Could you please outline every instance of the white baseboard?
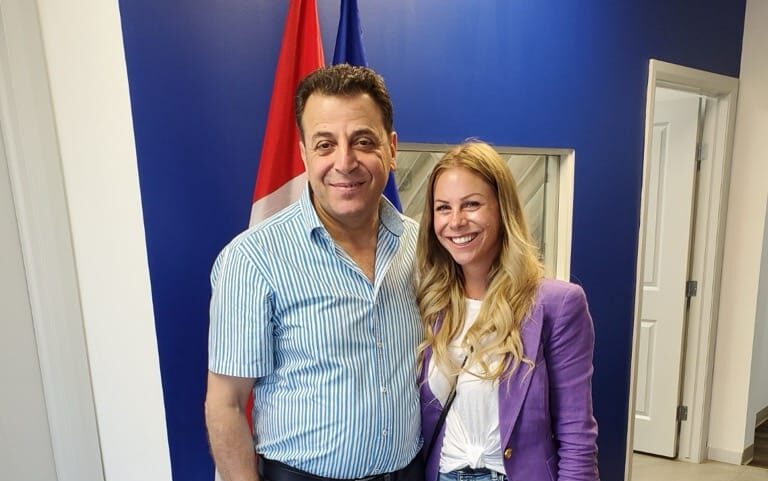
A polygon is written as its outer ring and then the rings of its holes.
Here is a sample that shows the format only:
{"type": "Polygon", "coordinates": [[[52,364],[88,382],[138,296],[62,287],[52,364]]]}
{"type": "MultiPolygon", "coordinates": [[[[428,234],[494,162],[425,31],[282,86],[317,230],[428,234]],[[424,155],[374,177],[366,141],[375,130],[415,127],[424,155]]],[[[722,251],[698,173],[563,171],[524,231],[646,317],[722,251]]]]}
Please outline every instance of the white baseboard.
{"type": "Polygon", "coordinates": [[[708,447],[707,451],[709,460],[738,465],[746,464],[752,460],[754,453],[754,445],[750,445],[743,450],[745,451],[737,451],[722,449],[720,448],[708,447]]]}

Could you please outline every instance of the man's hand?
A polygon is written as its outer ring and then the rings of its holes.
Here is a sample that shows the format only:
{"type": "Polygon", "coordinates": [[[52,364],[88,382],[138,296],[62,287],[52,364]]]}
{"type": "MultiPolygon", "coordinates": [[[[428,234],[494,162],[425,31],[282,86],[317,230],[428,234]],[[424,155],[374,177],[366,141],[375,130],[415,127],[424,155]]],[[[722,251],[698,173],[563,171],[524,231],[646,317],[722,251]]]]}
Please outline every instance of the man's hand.
{"type": "Polygon", "coordinates": [[[217,374],[209,371],[207,391],[205,403],[205,414],[209,440],[216,465],[219,473],[225,481],[258,481],[256,459],[251,432],[245,414],[245,408],[255,380],[251,378],[242,378],[217,374]]]}

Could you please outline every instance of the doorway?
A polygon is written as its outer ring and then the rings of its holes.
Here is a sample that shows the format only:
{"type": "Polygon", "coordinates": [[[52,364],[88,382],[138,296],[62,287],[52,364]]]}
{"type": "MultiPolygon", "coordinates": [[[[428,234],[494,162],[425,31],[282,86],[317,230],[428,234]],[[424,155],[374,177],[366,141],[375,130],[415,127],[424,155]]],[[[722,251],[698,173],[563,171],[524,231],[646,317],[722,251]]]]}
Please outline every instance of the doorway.
{"type": "Polygon", "coordinates": [[[656,86],[649,169],[645,182],[649,186],[646,210],[644,265],[641,279],[642,296],[635,401],[634,451],[673,458],[677,456],[679,423],[685,418],[685,408],[679,401],[685,330],[689,302],[695,294],[697,281],[688,279],[691,247],[691,233],[699,162],[703,160],[702,135],[705,118],[712,116],[706,107],[712,100],[698,94],[656,86]]]}
{"type": "Polygon", "coordinates": [[[636,297],[625,479],[631,479],[632,452],[637,451],[701,463],[705,453],[715,330],[730,161],[738,81],[733,78],[658,61],[650,60],[646,115],[646,131],[637,271],[636,297]]]}

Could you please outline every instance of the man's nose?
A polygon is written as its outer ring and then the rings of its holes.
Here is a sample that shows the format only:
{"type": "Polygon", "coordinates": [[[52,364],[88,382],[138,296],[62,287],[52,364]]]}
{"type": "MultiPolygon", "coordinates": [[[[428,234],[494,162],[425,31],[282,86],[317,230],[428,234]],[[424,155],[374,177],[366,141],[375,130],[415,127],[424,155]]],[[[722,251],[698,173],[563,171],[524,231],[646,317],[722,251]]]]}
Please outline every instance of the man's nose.
{"type": "Polygon", "coordinates": [[[357,161],[354,150],[349,145],[341,144],[337,149],[336,153],[337,155],[334,164],[334,168],[341,173],[348,173],[355,169],[357,165],[357,161]]]}

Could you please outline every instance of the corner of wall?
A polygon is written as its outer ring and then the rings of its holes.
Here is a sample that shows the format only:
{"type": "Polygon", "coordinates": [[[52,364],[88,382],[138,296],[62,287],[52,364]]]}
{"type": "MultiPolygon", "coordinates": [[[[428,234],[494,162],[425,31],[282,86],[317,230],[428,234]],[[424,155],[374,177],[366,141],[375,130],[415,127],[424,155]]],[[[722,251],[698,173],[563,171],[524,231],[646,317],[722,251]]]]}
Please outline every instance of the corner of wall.
{"type": "Polygon", "coordinates": [[[767,270],[765,225],[756,220],[765,220],[768,186],[765,182],[764,135],[768,125],[768,65],[764,60],[764,47],[768,42],[768,31],[764,27],[768,21],[768,3],[760,0],[747,0],[738,106],[734,144],[730,192],[718,327],[710,418],[709,449],[713,459],[732,462],[718,457],[720,452],[733,454],[743,452],[754,436],[754,416],[768,398],[766,383],[768,376],[763,366],[767,365],[765,350],[758,342],[766,343],[765,324],[767,320],[765,301],[761,294],[768,289],[763,281],[767,270]]]}
{"type": "Polygon", "coordinates": [[[118,2],[89,2],[63,3],[53,0],[37,0],[61,160],[88,354],[105,479],[109,481],[126,481],[138,479],[171,480],[171,469],[149,277],[128,86],[118,2]]]}

